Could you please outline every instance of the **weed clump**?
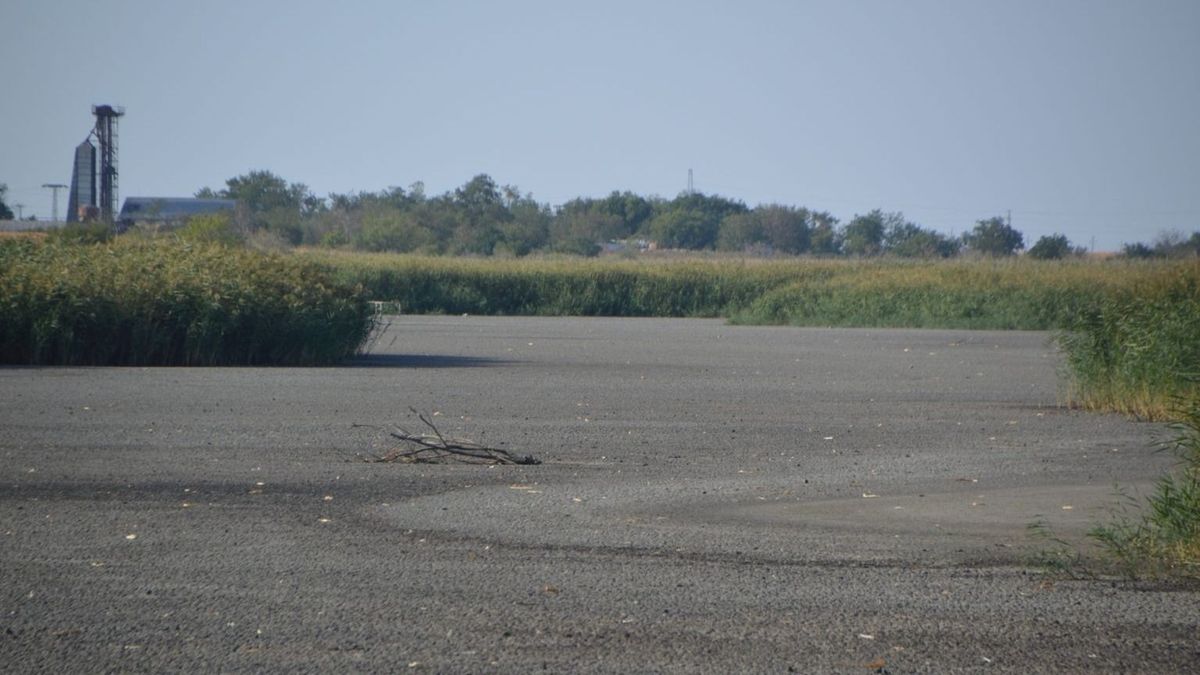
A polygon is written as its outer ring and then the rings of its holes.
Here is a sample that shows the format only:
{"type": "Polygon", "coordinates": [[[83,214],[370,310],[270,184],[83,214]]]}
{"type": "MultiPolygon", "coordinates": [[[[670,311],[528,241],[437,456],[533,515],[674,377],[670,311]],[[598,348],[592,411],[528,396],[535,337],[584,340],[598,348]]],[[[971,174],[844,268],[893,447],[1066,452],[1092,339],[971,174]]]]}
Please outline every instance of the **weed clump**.
{"type": "Polygon", "coordinates": [[[119,238],[101,245],[81,245],[62,242],[0,241],[0,362],[14,364],[106,365],[276,365],[329,364],[353,355],[365,344],[376,320],[363,289],[334,280],[328,271],[313,262],[213,244],[119,238]]]}
{"type": "MultiPolygon", "coordinates": [[[[1178,422],[1172,425],[1175,435],[1164,447],[1178,454],[1181,461],[1175,471],[1160,478],[1153,493],[1135,517],[1129,509],[1115,516],[1110,523],[1093,528],[1089,534],[1102,548],[1108,557],[1126,576],[1172,576],[1200,580],[1200,396],[1193,396],[1177,409],[1178,422]]],[[[1128,498],[1130,507],[1136,506],[1136,502],[1128,498]]]]}
{"type": "Polygon", "coordinates": [[[1071,314],[1063,323],[1058,342],[1065,352],[1070,402],[1088,409],[1116,410],[1152,420],[1169,419],[1175,400],[1193,400],[1200,395],[1200,383],[1187,375],[1200,366],[1200,265],[1187,263],[1156,268],[1158,272],[1109,294],[1071,314]]]}

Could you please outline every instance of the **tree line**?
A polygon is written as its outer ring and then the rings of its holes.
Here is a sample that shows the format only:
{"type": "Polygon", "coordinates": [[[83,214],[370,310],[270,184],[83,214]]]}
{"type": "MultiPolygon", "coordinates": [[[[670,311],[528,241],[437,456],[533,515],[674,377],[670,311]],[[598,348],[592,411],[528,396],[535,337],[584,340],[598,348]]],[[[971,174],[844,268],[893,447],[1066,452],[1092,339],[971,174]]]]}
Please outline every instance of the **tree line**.
{"type": "MultiPolygon", "coordinates": [[[[202,188],[196,197],[236,199],[240,205],[230,225],[241,235],[269,236],[289,245],[315,245],[381,252],[522,256],[536,252],[556,252],[589,256],[599,254],[607,244],[615,248],[653,245],[657,248],[825,256],[944,258],[970,253],[992,256],[1014,255],[1025,248],[1024,236],[1001,217],[984,218],[957,238],[915,224],[899,213],[876,209],[843,222],[826,211],[775,203],[749,207],[740,200],[688,191],[672,199],[615,191],[602,198],[578,197],[554,208],[511,185],[499,185],[487,174],[478,174],[460,187],[440,195],[427,196],[421,183],[378,191],[315,196],[303,183],[291,183],[268,171],[253,171],[230,179],[222,189],[202,188]]],[[[1087,250],[1072,245],[1063,234],[1042,237],[1026,251],[1030,257],[1051,259],[1082,255],[1087,250]]],[[[1173,241],[1181,251],[1190,245],[1200,254],[1200,231],[1187,240],[1173,241]]],[[[1141,244],[1151,256],[1168,252],[1141,244]]],[[[1125,251],[1132,255],[1145,253],[1139,248],[1125,251]]]]}

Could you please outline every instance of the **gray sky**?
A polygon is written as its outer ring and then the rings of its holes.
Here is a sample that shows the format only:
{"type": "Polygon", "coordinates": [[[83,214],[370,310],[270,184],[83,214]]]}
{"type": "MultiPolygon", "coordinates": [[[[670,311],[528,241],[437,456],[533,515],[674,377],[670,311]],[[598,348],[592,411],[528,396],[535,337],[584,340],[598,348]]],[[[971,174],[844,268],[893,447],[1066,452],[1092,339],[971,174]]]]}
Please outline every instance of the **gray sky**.
{"type": "Polygon", "coordinates": [[[428,194],[442,194],[482,172],[555,205],[577,196],[601,196],[615,189],[672,197],[685,187],[690,167],[698,190],[758,203],[777,202],[831,211],[844,220],[874,208],[900,212],[926,227],[959,234],[979,219],[1010,212],[1027,245],[1054,231],[1103,251],[1154,237],[1161,229],[1200,230],[1200,3],[1195,0],[964,0],[723,2],[537,2],[259,1],[5,0],[0,7],[2,82],[0,98],[0,179],[29,215],[50,216],[49,182],[69,182],[72,151],[92,127],[91,104],[108,102],[127,108],[120,127],[120,196],[185,196],[253,169],[266,169],[325,194],[425,183],[428,194]]]}

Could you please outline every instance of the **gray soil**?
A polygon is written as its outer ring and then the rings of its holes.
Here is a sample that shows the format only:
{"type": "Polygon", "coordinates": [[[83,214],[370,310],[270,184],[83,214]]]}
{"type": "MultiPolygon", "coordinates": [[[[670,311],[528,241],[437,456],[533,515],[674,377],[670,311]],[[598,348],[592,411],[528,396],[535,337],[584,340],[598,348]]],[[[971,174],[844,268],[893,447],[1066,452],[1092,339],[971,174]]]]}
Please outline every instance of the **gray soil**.
{"type": "Polygon", "coordinates": [[[1172,462],[1152,446],[1162,427],[1059,407],[1059,358],[1045,333],[731,327],[709,320],[394,317],[367,357],[342,368],[2,368],[0,379],[0,671],[718,672],[1195,671],[1200,657],[1200,603],[1195,593],[1155,584],[1049,577],[1028,562],[1038,545],[1026,528],[1040,519],[1075,543],[1116,504],[1114,482],[1143,493],[1172,462]],[[408,406],[430,413],[443,432],[537,456],[543,465],[496,467],[365,463],[357,454],[388,449],[381,424],[419,425],[408,406]]]}

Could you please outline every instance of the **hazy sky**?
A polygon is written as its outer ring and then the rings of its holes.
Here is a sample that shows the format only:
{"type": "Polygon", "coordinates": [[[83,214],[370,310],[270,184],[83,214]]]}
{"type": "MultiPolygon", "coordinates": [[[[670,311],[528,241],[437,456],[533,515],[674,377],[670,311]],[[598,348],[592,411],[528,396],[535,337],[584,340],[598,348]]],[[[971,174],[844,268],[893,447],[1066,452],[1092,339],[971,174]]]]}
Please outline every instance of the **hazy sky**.
{"type": "Polygon", "coordinates": [[[441,194],[484,172],[554,205],[580,195],[602,196],[615,189],[672,197],[686,187],[688,169],[694,169],[696,189],[757,203],[776,202],[831,211],[844,220],[874,208],[900,212],[926,227],[959,234],[982,218],[1010,213],[1029,244],[1053,231],[1102,250],[1151,239],[1162,229],[1200,230],[1200,0],[855,0],[756,2],[566,2],[236,1],[4,0],[1,4],[0,179],[27,214],[51,215],[49,182],[69,182],[72,150],[92,128],[91,104],[108,102],[127,108],[120,126],[120,196],[185,196],[253,169],[267,169],[323,194],[425,183],[428,194],[441,194]]]}

